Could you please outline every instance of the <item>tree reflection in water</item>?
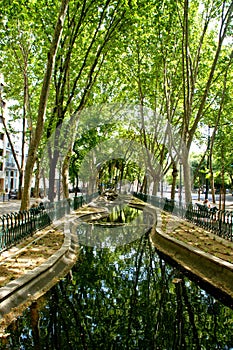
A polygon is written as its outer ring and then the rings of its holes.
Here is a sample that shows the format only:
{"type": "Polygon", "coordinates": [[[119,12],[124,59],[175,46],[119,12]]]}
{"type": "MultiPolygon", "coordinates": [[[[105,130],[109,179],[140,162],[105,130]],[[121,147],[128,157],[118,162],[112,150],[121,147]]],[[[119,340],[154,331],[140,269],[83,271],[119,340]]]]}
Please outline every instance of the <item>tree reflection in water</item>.
{"type": "Polygon", "coordinates": [[[67,277],[61,281],[46,295],[46,299],[33,304],[8,330],[9,336],[5,345],[1,344],[1,349],[70,349],[74,350],[83,349],[157,349],[161,350],[178,349],[230,349],[233,345],[233,334],[232,330],[233,316],[233,311],[199,287],[196,283],[184,276],[178,268],[166,263],[151,244],[147,234],[136,241],[121,247],[98,249],[91,247],[81,247],[79,260],[67,277]]]}

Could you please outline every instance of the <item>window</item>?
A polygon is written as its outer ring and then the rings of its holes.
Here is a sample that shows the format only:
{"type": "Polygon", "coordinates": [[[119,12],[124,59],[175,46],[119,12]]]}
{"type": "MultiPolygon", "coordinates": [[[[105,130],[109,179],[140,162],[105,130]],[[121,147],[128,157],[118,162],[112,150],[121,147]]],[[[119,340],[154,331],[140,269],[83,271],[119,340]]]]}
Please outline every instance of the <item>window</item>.
{"type": "Polygon", "coordinates": [[[4,140],[4,133],[0,133],[0,140],[4,140]]]}
{"type": "Polygon", "coordinates": [[[3,156],[3,149],[0,149],[0,156],[3,156]]]}
{"type": "Polygon", "coordinates": [[[3,169],[3,164],[4,163],[0,162],[0,171],[4,170],[3,169]]]}

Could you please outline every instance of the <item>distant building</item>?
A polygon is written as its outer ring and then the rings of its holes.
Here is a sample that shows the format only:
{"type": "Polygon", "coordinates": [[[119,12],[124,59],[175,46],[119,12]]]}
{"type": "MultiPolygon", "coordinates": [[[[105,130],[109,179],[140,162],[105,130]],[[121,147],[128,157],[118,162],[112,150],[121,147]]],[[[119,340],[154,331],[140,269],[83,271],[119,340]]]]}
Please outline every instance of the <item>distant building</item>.
{"type": "MultiPolygon", "coordinates": [[[[8,192],[11,190],[18,190],[19,181],[19,175],[17,167],[12,152],[7,136],[4,129],[3,123],[2,116],[0,116],[0,192],[8,192]]],[[[19,162],[20,164],[20,156],[21,158],[20,151],[21,147],[20,142],[21,142],[19,134],[12,134],[10,135],[19,162]]]]}
{"type": "MultiPolygon", "coordinates": [[[[4,78],[2,74],[0,74],[0,194],[13,190],[17,190],[19,185],[19,172],[15,161],[13,155],[12,151],[7,135],[4,125],[5,124],[8,129],[8,125],[9,121],[6,105],[6,102],[3,100],[2,95],[3,89],[5,85],[4,78]]],[[[10,138],[11,142],[14,146],[14,151],[17,157],[17,161],[21,164],[22,135],[22,131],[20,131],[21,126],[14,125],[14,133],[10,133],[9,130],[8,131],[8,135],[10,134],[10,138]]]]}
{"type": "Polygon", "coordinates": [[[3,192],[5,189],[5,152],[6,148],[5,135],[6,137],[4,130],[2,122],[2,118],[0,115],[0,192],[3,192]]]}
{"type": "MultiPolygon", "coordinates": [[[[11,190],[17,190],[19,185],[19,174],[17,166],[15,162],[9,142],[8,143],[8,139],[6,143],[5,154],[5,188],[6,192],[10,191],[11,190]]],[[[20,143],[19,136],[13,135],[11,133],[11,137],[17,157],[18,160],[20,164],[20,160],[21,156],[20,153],[20,143]]]]}

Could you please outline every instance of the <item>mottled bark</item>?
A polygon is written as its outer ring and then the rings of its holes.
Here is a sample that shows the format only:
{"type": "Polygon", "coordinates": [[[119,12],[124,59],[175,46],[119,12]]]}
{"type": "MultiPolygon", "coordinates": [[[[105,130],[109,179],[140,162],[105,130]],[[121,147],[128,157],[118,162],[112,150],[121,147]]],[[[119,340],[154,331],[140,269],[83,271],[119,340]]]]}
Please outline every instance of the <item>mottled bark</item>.
{"type": "Polygon", "coordinates": [[[71,154],[71,150],[70,152],[68,152],[66,156],[62,165],[62,179],[63,197],[66,199],[70,198],[69,197],[68,179],[69,175],[69,167],[71,154]]]}
{"type": "Polygon", "coordinates": [[[25,210],[29,208],[30,204],[30,191],[32,179],[33,169],[36,160],[37,152],[43,132],[44,126],[44,120],[46,112],[51,79],[58,47],[59,45],[63,29],[64,22],[68,6],[69,0],[63,0],[61,6],[60,11],[56,25],[53,38],[48,56],[46,71],[44,77],[40,98],[38,112],[36,127],[32,135],[30,144],[28,152],[28,157],[25,170],[24,188],[21,205],[21,210],[25,210]]]}

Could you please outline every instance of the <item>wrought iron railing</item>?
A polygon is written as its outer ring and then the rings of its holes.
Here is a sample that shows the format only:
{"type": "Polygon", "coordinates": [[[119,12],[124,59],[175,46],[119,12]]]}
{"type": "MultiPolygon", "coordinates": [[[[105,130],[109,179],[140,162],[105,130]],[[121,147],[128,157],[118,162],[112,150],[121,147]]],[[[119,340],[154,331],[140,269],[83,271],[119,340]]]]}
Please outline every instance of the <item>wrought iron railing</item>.
{"type": "Polygon", "coordinates": [[[177,216],[187,220],[223,238],[228,240],[233,241],[233,211],[225,210],[213,210],[207,209],[203,206],[199,206],[199,207],[195,204],[183,205],[179,205],[176,201],[165,198],[160,198],[155,196],[138,193],[133,193],[134,196],[140,199],[177,216]]]}
{"type": "Polygon", "coordinates": [[[31,235],[37,231],[42,229],[49,225],[54,221],[59,219],[70,213],[71,208],[75,210],[82,206],[85,202],[87,203],[97,196],[97,194],[94,194],[85,196],[75,197],[73,199],[63,200],[57,202],[49,203],[51,202],[40,203],[40,205],[32,208],[26,211],[13,212],[0,216],[0,251],[7,249],[13,245],[17,244],[18,242],[31,235]]]}
{"type": "Polygon", "coordinates": [[[73,200],[73,209],[76,210],[84,204],[91,202],[92,200],[98,196],[98,193],[96,192],[92,194],[87,194],[80,196],[74,197],[73,200]]]}
{"type": "MultiPolygon", "coordinates": [[[[54,221],[59,219],[70,213],[71,209],[76,210],[84,204],[88,203],[98,196],[98,192],[90,195],[80,196],[68,200],[64,200],[52,203],[42,203],[38,206],[27,211],[14,212],[0,216],[0,251],[7,249],[27,237],[31,235],[38,230],[42,229],[49,225],[54,221]]],[[[194,203],[187,206],[183,205],[178,205],[175,201],[150,195],[139,193],[134,193],[134,196],[159,208],[194,223],[199,226],[214,233],[223,238],[233,241],[233,212],[224,210],[210,211],[197,207],[194,203]]]]}

